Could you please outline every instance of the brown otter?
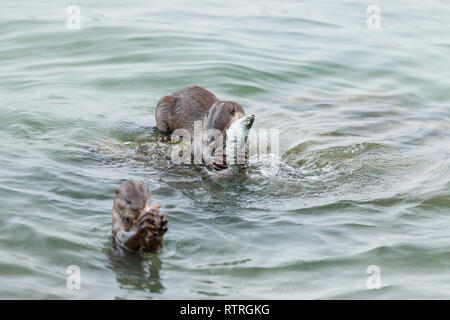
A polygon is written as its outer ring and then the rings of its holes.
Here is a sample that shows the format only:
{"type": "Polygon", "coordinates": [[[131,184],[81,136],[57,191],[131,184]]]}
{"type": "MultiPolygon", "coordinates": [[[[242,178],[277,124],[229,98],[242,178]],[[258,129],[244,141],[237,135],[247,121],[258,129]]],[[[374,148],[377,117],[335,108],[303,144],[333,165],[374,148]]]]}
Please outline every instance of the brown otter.
{"type": "Polygon", "coordinates": [[[114,239],[119,245],[132,251],[157,253],[162,247],[162,240],[163,236],[168,229],[167,223],[167,219],[159,210],[160,206],[150,207],[150,192],[141,182],[135,181],[126,181],[117,189],[113,208],[112,227],[112,235],[114,239]]]}
{"type": "MultiPolygon", "coordinates": [[[[178,129],[187,129],[192,139],[194,136],[194,123],[200,120],[203,133],[210,129],[214,129],[220,131],[222,137],[221,141],[225,143],[227,138],[227,131],[233,123],[246,116],[244,110],[238,103],[231,101],[221,101],[213,94],[207,90],[198,86],[192,86],[181,89],[169,96],[165,96],[158,101],[155,114],[157,128],[164,136],[162,141],[168,141],[172,132],[178,129]]],[[[217,157],[214,153],[214,147],[212,147],[211,159],[211,164],[214,169],[219,170],[227,168],[225,153],[221,153],[217,157]]],[[[219,143],[214,141],[216,137],[203,137],[202,140],[203,145],[214,144],[215,146],[219,143]]],[[[254,120],[254,116],[250,115],[245,123],[248,129],[252,126],[254,120]]]]}

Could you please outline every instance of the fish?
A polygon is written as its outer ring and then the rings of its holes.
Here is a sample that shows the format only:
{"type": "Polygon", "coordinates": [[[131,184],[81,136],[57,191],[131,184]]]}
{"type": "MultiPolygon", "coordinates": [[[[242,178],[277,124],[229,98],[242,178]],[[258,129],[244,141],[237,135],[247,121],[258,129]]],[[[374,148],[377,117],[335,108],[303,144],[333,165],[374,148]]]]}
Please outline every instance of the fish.
{"type": "Polygon", "coordinates": [[[242,166],[245,165],[245,146],[249,132],[253,125],[255,118],[254,114],[253,115],[245,116],[233,122],[227,130],[226,133],[226,139],[225,150],[227,167],[223,170],[214,173],[213,178],[214,179],[226,178],[234,176],[242,170],[242,166]]]}

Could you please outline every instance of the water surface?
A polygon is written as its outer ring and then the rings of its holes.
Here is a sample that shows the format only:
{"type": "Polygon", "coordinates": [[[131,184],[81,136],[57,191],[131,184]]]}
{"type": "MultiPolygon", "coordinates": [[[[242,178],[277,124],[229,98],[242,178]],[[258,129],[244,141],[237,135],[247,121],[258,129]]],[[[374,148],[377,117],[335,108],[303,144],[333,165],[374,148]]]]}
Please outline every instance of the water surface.
{"type": "Polygon", "coordinates": [[[117,299],[255,298],[260,299],[362,299],[450,298],[450,103],[449,99],[450,33],[448,1],[376,1],[381,10],[381,30],[371,30],[366,27],[368,2],[351,0],[335,2],[259,1],[132,2],[110,1],[45,2],[4,0],[0,4],[0,165],[0,298],[117,299]],[[145,148],[151,143],[155,106],[158,98],[192,84],[203,86],[221,98],[240,102],[248,114],[256,114],[255,129],[278,129],[280,133],[280,170],[273,176],[256,163],[232,183],[223,186],[204,179],[197,169],[172,167],[145,148]],[[142,180],[151,190],[153,204],[160,204],[170,223],[161,254],[123,259],[110,252],[111,212],[115,188],[126,179],[142,180]],[[81,8],[81,30],[67,30],[66,8],[73,3],[81,8]],[[66,267],[77,264],[81,269],[81,290],[66,289],[66,267]],[[369,290],[366,285],[368,266],[377,265],[381,271],[381,290],[369,290]]]}

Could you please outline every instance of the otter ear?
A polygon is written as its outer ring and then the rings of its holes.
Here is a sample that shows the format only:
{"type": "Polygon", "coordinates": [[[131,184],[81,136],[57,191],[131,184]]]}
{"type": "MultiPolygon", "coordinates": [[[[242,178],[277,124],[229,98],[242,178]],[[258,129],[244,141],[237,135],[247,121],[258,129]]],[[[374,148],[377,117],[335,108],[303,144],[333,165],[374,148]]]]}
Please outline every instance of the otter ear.
{"type": "Polygon", "coordinates": [[[116,198],[119,194],[119,189],[118,187],[115,191],[116,198]]]}

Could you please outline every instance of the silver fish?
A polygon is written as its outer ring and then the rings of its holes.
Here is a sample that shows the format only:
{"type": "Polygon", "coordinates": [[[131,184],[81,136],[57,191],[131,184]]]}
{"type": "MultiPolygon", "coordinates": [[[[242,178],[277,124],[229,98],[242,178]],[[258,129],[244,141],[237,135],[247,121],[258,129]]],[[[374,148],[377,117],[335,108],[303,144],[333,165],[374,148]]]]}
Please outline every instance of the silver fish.
{"type": "Polygon", "coordinates": [[[250,115],[239,119],[233,122],[228,129],[226,133],[226,142],[225,149],[226,155],[227,169],[226,170],[228,174],[234,174],[240,171],[243,164],[245,164],[245,145],[248,137],[249,131],[252,127],[255,117],[254,115],[250,115]]]}

